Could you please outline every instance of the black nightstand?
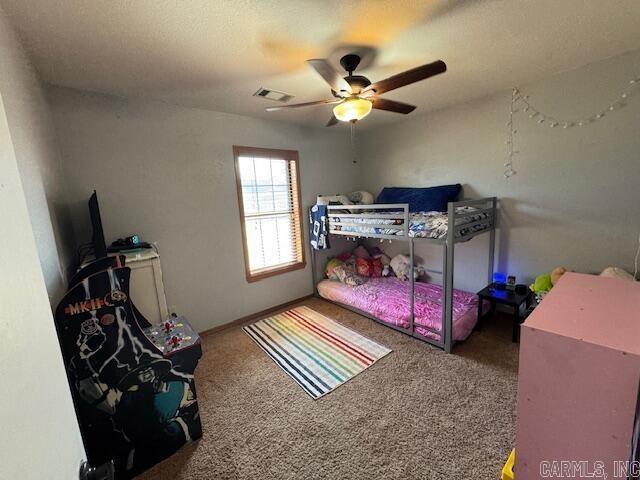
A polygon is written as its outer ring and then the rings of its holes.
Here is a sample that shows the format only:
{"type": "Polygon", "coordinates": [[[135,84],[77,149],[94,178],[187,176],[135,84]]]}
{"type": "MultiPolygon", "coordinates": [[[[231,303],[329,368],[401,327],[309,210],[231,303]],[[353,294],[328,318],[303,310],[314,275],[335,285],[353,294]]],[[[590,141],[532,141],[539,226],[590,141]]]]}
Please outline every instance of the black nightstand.
{"type": "Polygon", "coordinates": [[[482,315],[482,308],[483,300],[489,301],[491,305],[490,311],[487,315],[494,314],[496,304],[506,305],[514,309],[513,319],[512,342],[518,342],[520,335],[520,324],[524,319],[519,312],[523,304],[526,313],[534,294],[528,289],[526,294],[519,294],[512,290],[495,288],[493,283],[477,293],[479,297],[478,312],[478,325],[480,328],[485,316],[482,315]]]}

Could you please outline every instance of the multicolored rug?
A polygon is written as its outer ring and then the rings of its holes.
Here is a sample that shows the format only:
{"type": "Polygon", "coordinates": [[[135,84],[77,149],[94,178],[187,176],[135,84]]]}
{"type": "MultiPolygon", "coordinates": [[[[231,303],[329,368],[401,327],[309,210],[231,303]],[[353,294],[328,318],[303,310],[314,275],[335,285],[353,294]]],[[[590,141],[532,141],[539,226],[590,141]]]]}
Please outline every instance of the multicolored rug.
{"type": "Polygon", "coordinates": [[[386,348],[307,307],[302,306],[259,321],[242,328],[267,354],[315,400],[330,392],[364,370],[389,353],[390,349],[386,348]]]}

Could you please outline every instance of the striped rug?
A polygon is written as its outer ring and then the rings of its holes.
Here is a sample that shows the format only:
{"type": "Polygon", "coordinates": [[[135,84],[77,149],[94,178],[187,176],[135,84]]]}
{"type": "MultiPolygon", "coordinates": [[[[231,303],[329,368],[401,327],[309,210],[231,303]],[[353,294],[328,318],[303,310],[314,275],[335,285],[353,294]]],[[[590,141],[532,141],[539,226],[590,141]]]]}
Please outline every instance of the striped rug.
{"type": "Polygon", "coordinates": [[[364,370],[389,353],[390,349],[380,345],[306,306],[302,306],[259,321],[243,329],[267,354],[313,398],[316,399],[330,392],[364,370]]]}

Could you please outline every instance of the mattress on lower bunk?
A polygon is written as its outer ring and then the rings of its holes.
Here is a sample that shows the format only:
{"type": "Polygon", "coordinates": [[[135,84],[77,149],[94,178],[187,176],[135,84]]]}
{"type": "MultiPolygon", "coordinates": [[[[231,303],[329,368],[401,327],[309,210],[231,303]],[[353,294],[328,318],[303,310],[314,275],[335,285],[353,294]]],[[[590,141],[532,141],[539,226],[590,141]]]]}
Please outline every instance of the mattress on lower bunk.
{"type": "MultiPolygon", "coordinates": [[[[408,328],[410,315],[409,292],[409,282],[400,280],[395,277],[372,278],[363,285],[353,287],[335,280],[323,280],[317,286],[319,294],[324,298],[353,307],[387,323],[404,328],[408,328]]],[[[415,331],[422,335],[439,340],[439,335],[427,330],[424,325],[441,331],[442,315],[442,286],[416,281],[415,286],[414,317],[415,331]]],[[[476,294],[454,289],[453,298],[453,341],[464,341],[471,333],[477,322],[478,298],[476,294]]]]}

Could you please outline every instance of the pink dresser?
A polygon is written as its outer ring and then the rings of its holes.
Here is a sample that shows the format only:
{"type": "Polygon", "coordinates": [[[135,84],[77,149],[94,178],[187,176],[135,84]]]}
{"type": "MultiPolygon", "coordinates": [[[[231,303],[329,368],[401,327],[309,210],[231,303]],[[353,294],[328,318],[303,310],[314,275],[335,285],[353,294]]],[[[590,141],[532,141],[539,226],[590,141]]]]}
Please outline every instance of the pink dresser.
{"type": "Polygon", "coordinates": [[[615,478],[616,461],[625,461],[629,459],[640,377],[640,283],[568,272],[522,325],[517,403],[516,456],[515,478],[519,480],[531,480],[541,478],[570,478],[565,474],[559,477],[557,469],[584,469],[582,473],[594,474],[593,478],[602,478],[596,470],[603,469],[609,478],[615,478]],[[565,461],[582,462],[568,465],[565,461]]]}

